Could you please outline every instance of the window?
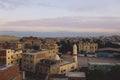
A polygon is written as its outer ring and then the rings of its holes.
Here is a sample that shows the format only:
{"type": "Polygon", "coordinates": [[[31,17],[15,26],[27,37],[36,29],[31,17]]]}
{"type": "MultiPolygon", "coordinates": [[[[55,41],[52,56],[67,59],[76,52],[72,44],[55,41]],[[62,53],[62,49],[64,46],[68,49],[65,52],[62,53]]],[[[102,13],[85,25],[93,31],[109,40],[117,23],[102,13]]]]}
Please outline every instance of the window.
{"type": "Polygon", "coordinates": [[[13,61],[11,61],[11,64],[13,64],[13,61]]]}
{"type": "Polygon", "coordinates": [[[10,57],[13,58],[13,56],[10,57]]]}
{"type": "Polygon", "coordinates": [[[74,69],[74,66],[72,66],[71,69],[74,69]]]}

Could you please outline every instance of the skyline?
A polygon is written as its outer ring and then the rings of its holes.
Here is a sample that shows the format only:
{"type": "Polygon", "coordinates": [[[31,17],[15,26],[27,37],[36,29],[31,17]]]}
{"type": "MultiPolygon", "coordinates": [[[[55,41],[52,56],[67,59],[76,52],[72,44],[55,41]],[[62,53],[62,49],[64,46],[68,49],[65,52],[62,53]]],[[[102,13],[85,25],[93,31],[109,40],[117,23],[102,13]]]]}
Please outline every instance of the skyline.
{"type": "Polygon", "coordinates": [[[30,32],[28,31],[35,32],[62,32],[60,31],[69,32],[90,32],[97,33],[95,32],[102,33],[110,33],[119,34],[120,28],[120,1],[118,0],[100,0],[102,1],[90,0],[85,1],[83,0],[63,0],[65,1],[57,0],[34,0],[36,1],[30,0],[0,0],[0,34],[2,34],[2,31],[23,31],[30,32]]]}

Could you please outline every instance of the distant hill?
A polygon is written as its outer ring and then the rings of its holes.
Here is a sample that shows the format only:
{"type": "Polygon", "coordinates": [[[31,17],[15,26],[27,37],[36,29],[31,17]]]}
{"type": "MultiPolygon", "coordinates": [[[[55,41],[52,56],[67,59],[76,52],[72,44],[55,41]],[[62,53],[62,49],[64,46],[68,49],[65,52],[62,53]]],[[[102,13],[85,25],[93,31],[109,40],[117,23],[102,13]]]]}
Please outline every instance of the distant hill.
{"type": "Polygon", "coordinates": [[[0,31],[0,35],[12,35],[21,37],[28,36],[42,37],[44,38],[45,37],[76,37],[77,36],[82,37],[86,37],[93,36],[91,37],[104,36],[109,36],[116,35],[120,35],[120,33],[101,33],[97,32],[99,33],[95,32],[67,32],[63,31],[53,32],[39,32],[25,31],[0,31]]]}
{"type": "Polygon", "coordinates": [[[21,38],[19,37],[6,35],[0,35],[0,41],[8,41],[15,40],[19,40],[21,38]]]}

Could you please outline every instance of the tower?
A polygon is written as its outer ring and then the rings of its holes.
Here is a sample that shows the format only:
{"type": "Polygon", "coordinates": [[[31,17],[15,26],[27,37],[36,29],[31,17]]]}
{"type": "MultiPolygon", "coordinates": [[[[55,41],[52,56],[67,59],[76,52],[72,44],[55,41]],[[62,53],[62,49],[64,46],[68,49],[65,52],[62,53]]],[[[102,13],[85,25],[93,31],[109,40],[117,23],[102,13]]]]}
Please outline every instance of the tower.
{"type": "Polygon", "coordinates": [[[75,43],[73,46],[73,62],[74,60],[77,64],[78,63],[77,54],[77,45],[75,43]]]}

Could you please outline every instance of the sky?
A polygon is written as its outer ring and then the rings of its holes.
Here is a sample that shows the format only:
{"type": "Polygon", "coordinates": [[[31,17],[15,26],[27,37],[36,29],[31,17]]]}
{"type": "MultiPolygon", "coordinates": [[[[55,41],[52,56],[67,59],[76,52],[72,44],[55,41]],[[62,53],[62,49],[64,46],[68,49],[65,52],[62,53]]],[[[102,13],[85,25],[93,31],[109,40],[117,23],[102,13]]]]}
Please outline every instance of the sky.
{"type": "Polygon", "coordinates": [[[99,32],[104,33],[120,33],[120,0],[0,0],[0,31],[25,31],[44,32],[57,32],[61,31],[68,32],[99,32]]]}

